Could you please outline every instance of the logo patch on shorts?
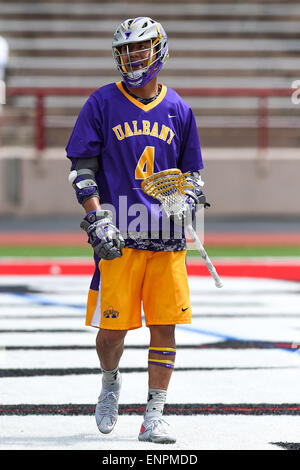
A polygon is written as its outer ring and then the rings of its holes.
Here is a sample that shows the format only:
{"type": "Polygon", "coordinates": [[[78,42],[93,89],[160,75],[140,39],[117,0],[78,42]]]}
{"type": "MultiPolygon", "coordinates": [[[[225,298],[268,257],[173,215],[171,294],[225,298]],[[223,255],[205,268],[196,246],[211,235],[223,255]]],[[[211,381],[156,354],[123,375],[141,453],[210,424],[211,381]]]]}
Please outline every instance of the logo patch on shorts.
{"type": "Polygon", "coordinates": [[[185,310],[189,309],[189,305],[188,307],[182,308],[182,312],[187,311],[185,310]]]}
{"type": "Polygon", "coordinates": [[[119,312],[114,309],[113,306],[110,305],[107,310],[104,311],[103,314],[105,318],[118,318],[119,314],[119,312]]]}

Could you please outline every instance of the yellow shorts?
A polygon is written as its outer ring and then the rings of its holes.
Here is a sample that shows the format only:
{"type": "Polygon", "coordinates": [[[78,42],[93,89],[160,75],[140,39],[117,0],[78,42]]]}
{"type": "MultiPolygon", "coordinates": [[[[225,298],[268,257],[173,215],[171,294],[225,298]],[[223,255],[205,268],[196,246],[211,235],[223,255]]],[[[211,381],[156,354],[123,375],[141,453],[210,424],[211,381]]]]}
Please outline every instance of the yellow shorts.
{"type": "Polygon", "coordinates": [[[111,260],[101,260],[99,264],[100,276],[99,291],[90,289],[88,299],[86,325],[115,330],[128,330],[142,327],[142,305],[144,313],[146,325],[163,325],[191,323],[191,310],[188,281],[185,261],[186,251],[170,252],[157,252],[126,248],[122,252],[122,257],[111,260]]]}

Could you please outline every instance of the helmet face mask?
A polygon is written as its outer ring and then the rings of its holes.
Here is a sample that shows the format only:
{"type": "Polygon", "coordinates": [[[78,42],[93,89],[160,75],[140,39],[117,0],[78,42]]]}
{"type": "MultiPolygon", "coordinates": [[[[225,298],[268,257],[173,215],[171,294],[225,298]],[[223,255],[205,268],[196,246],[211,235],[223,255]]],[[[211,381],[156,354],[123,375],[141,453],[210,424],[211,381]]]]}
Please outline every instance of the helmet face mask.
{"type": "Polygon", "coordinates": [[[144,86],[157,75],[161,68],[168,58],[168,45],[167,36],[161,25],[150,18],[146,17],[131,19],[126,20],[118,26],[114,35],[112,46],[113,56],[120,74],[128,87],[132,88],[144,86]],[[141,47],[139,48],[137,43],[141,43],[141,47]]]}

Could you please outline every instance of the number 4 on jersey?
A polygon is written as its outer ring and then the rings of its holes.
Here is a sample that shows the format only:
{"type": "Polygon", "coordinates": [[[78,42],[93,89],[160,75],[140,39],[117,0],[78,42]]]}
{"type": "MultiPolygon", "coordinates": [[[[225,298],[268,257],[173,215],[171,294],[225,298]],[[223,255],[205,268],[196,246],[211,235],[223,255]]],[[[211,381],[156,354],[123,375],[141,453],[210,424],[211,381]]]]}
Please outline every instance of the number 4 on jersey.
{"type": "Polygon", "coordinates": [[[155,148],[151,146],[146,146],[137,164],[135,172],[135,178],[138,179],[143,179],[153,174],[154,164],[154,160],[155,148]]]}

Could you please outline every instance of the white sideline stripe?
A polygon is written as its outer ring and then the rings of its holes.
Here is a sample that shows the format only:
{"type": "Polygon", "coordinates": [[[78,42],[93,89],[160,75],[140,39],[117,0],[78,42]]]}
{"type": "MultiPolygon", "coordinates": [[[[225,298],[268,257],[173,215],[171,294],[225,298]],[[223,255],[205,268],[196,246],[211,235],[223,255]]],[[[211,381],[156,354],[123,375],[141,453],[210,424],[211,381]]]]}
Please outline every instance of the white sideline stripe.
{"type": "MultiPolygon", "coordinates": [[[[237,33],[241,34],[246,33],[299,33],[299,21],[231,21],[209,21],[188,21],[188,29],[190,33],[197,33],[200,31],[203,33],[237,33]]],[[[58,20],[54,21],[50,20],[4,20],[0,19],[0,29],[2,33],[18,31],[41,32],[45,32],[49,31],[54,32],[101,32],[112,33],[112,25],[111,20],[92,20],[88,21],[84,20],[58,20]]],[[[177,33],[181,32],[185,33],[187,29],[187,21],[180,21],[168,20],[163,22],[165,28],[168,33],[177,33]]]]}
{"type": "MultiPolygon", "coordinates": [[[[226,299],[221,296],[222,306],[220,311],[220,302],[211,303],[211,298],[204,295],[199,295],[193,299],[192,314],[194,323],[199,317],[208,319],[216,316],[221,319],[227,319],[227,314],[231,317],[248,320],[250,316],[254,319],[260,319],[262,315],[264,319],[273,318],[277,321],[281,318],[297,320],[299,317],[299,308],[296,302],[292,303],[290,294],[285,295],[281,294],[273,296],[271,300],[268,304],[263,306],[261,312],[257,307],[263,304],[260,302],[253,302],[253,295],[257,295],[257,291],[253,291],[251,299],[249,293],[249,298],[250,304],[245,301],[245,296],[233,303],[222,301],[226,299]],[[279,299],[280,295],[280,304],[274,302],[279,299]]],[[[12,330],[16,329],[16,319],[18,319],[18,327],[25,330],[41,328],[48,328],[43,321],[52,318],[55,330],[63,329],[61,322],[64,319],[65,329],[76,329],[80,330],[85,327],[84,320],[84,306],[80,312],[74,312],[72,308],[52,306],[52,307],[45,306],[41,309],[39,304],[28,303],[25,307],[22,303],[12,305],[10,302],[9,305],[3,304],[0,310],[0,321],[6,330],[11,325],[12,330]],[[8,321],[8,307],[11,318],[11,322],[8,321]]],[[[14,332],[15,335],[21,336],[20,342],[25,335],[31,334],[24,332],[14,332]]]]}
{"type": "MultiPolygon", "coordinates": [[[[297,380],[299,370],[291,369],[279,370],[266,370],[216,371],[203,371],[197,374],[192,374],[188,371],[177,371],[172,377],[172,386],[168,391],[168,403],[226,403],[244,403],[298,403],[300,390],[300,386],[297,380]]],[[[45,403],[49,404],[70,403],[95,403],[95,394],[99,392],[100,380],[100,374],[88,375],[48,376],[26,377],[22,378],[16,377],[1,378],[1,404],[23,403],[30,404],[45,403]]],[[[123,375],[122,398],[122,403],[138,403],[147,399],[147,372],[123,375]]]]}
{"type": "MultiPolygon", "coordinates": [[[[168,38],[170,53],[174,50],[187,51],[209,50],[222,51],[300,51],[300,41],[291,39],[251,39],[251,42],[247,39],[205,39],[193,38],[193,40],[185,39],[168,38]]],[[[98,38],[50,38],[19,38],[9,37],[7,39],[10,49],[17,50],[35,49],[36,50],[47,50],[52,49],[65,51],[68,50],[86,50],[109,51],[111,47],[111,38],[101,38],[101,42],[98,38]]]]}
{"type": "MultiPolygon", "coordinates": [[[[94,350],[90,349],[85,351],[79,350],[28,350],[25,355],[23,350],[5,350],[5,358],[10,369],[20,369],[20,364],[22,364],[22,368],[40,368],[44,369],[53,368],[63,369],[68,368],[77,368],[82,367],[95,368],[99,368],[99,362],[94,350]]],[[[202,364],[202,367],[233,367],[253,367],[262,367],[261,351],[254,349],[249,356],[249,351],[239,350],[238,354],[233,350],[221,350],[199,349],[195,348],[194,350],[186,349],[178,349],[178,353],[176,359],[176,368],[181,367],[197,367],[197,364],[202,364]]],[[[279,350],[271,350],[266,349],[264,352],[264,366],[270,367],[291,366],[299,365],[299,359],[296,355],[290,354],[283,355],[279,350]]],[[[147,362],[148,350],[146,346],[145,349],[125,349],[124,355],[122,359],[122,367],[147,367],[147,362]]],[[[4,367],[4,364],[0,362],[0,366],[4,367]]]]}
{"type": "MultiPolygon", "coordinates": [[[[162,4],[134,3],[127,4],[121,3],[101,4],[99,5],[91,3],[78,4],[73,3],[70,13],[70,3],[60,3],[56,4],[50,3],[39,4],[22,3],[16,3],[12,2],[10,3],[1,5],[1,13],[6,14],[19,13],[31,15],[38,14],[71,14],[75,16],[85,14],[111,14],[115,15],[117,11],[119,15],[127,14],[130,18],[131,12],[135,15],[137,11],[142,15],[148,16],[155,15],[170,15],[170,4],[162,4]]],[[[172,14],[183,15],[181,14],[221,16],[257,15],[267,17],[267,16],[300,15],[300,6],[293,4],[280,5],[276,4],[252,4],[248,2],[241,3],[211,4],[209,2],[204,4],[190,3],[172,4],[172,14]]]]}
{"type": "MultiPolygon", "coordinates": [[[[223,305],[221,303],[209,306],[205,301],[203,306],[197,308],[192,305],[192,320],[191,335],[194,328],[202,331],[211,331],[211,341],[214,342],[219,332],[226,340],[227,334],[239,338],[239,334],[243,334],[241,341],[247,341],[247,340],[267,342],[272,340],[279,341],[274,338],[282,338],[282,342],[286,342],[300,344],[299,337],[295,339],[289,331],[292,323],[294,329],[299,328],[299,308],[293,308],[290,295],[290,303],[285,307],[286,311],[289,307],[288,315],[282,312],[284,307],[281,302],[281,311],[270,303],[265,306],[263,302],[257,302],[254,306],[250,305],[243,308],[232,305],[223,305]],[[257,329],[264,331],[269,328],[270,322],[272,322],[272,334],[263,336],[260,336],[255,333],[255,323],[257,329]],[[231,323],[233,320],[238,325],[236,329],[231,323]],[[196,316],[202,313],[206,316],[196,316]],[[261,313],[255,313],[258,309],[261,313]],[[225,315],[230,315],[230,319],[225,315]],[[228,325],[230,325],[230,332],[228,325]]],[[[51,338],[53,334],[50,330],[54,328],[61,337],[61,345],[66,334],[74,334],[71,329],[77,329],[79,334],[85,337],[87,345],[88,343],[88,337],[85,330],[90,327],[85,326],[84,317],[78,318],[61,319],[54,316],[52,322],[47,319],[33,319],[23,318],[7,320],[7,317],[0,322],[1,329],[9,329],[14,330],[18,324],[17,328],[22,329],[22,332],[13,334],[19,337],[19,345],[23,340],[24,336],[33,337],[37,336],[40,340],[40,344],[43,344],[43,337],[47,335],[51,338]],[[38,329],[43,331],[34,331],[38,329]]],[[[296,352],[298,368],[300,369],[299,362],[300,349],[295,347],[292,352],[296,352]]],[[[6,345],[9,346],[12,333],[6,333],[6,345]]],[[[248,298],[244,297],[240,302],[240,306],[248,302],[248,298]]],[[[202,339],[202,334],[197,333],[199,343],[202,339]]],[[[283,351],[285,355],[289,355],[288,351],[283,351]]],[[[94,328],[96,336],[98,328],[94,328]]],[[[297,302],[296,295],[293,302],[297,302]]],[[[184,334],[187,335],[188,327],[184,334]]],[[[178,326],[177,331],[182,330],[178,326]]],[[[45,367],[49,367],[46,362],[45,367]]],[[[60,363],[56,367],[61,367],[60,363]]],[[[142,330],[146,327],[143,325],[142,330]]],[[[21,304],[19,308],[23,308],[21,304]]],[[[199,303],[201,306],[201,299],[199,303]]]]}
{"type": "MultiPolygon", "coordinates": [[[[300,62],[298,57],[254,57],[242,58],[230,57],[226,58],[222,57],[207,58],[193,57],[195,58],[185,57],[179,57],[169,61],[165,65],[164,69],[167,73],[168,70],[235,70],[267,70],[271,71],[280,70],[300,70],[300,62]]],[[[49,68],[58,70],[73,69],[107,70],[111,72],[116,68],[112,57],[104,57],[100,58],[88,57],[15,57],[10,57],[8,64],[9,69],[27,68],[38,69],[49,68]]]]}

